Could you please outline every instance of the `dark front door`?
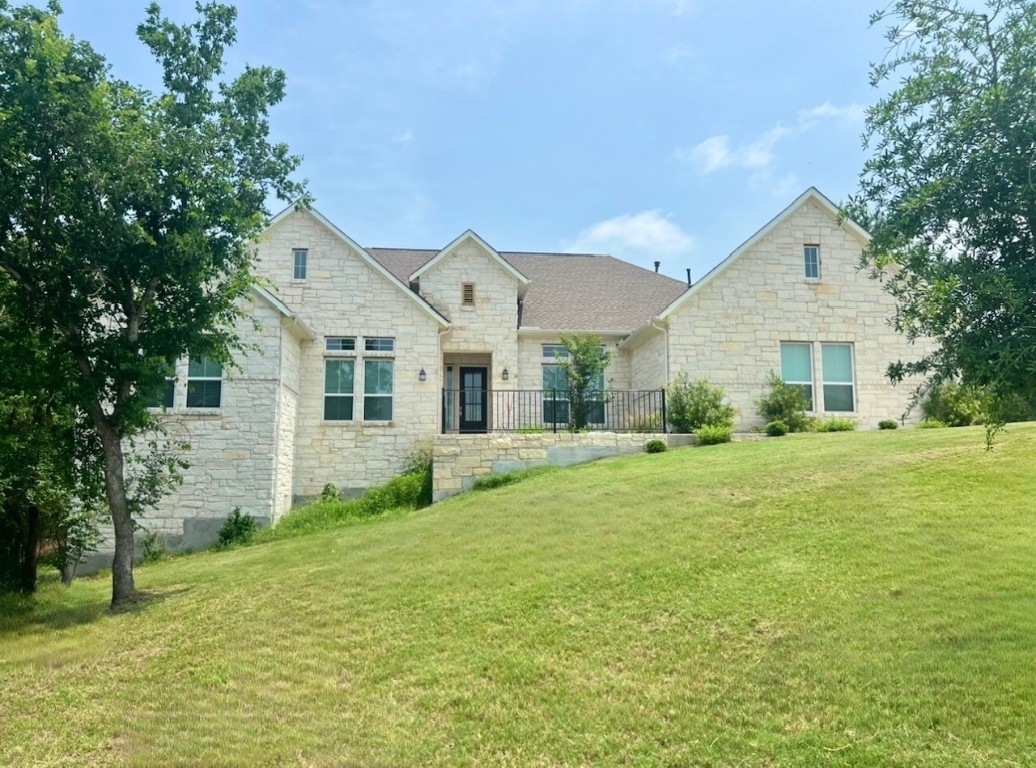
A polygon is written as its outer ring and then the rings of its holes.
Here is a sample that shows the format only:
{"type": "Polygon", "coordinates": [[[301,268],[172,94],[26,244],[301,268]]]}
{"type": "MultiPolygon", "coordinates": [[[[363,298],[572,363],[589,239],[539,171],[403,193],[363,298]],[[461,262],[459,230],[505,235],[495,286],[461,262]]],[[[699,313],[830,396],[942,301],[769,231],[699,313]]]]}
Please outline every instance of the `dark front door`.
{"type": "Polygon", "coordinates": [[[487,367],[460,367],[460,371],[459,432],[487,432],[487,390],[487,367]]]}

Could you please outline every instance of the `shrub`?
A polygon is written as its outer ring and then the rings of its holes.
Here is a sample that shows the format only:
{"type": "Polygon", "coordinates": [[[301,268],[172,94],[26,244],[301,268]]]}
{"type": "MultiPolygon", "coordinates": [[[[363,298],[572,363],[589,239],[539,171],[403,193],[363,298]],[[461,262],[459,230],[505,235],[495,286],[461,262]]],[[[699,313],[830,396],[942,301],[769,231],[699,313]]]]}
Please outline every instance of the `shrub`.
{"type": "Polygon", "coordinates": [[[777,437],[786,435],[789,431],[786,423],[780,420],[775,420],[767,423],[765,430],[766,434],[772,437],[777,437]]]}
{"type": "Polygon", "coordinates": [[[319,499],[324,502],[340,500],[341,498],[340,491],[334,483],[327,483],[323,488],[319,496],[319,499]]]}
{"type": "Polygon", "coordinates": [[[147,531],[143,537],[143,550],[141,560],[142,563],[149,563],[156,562],[164,558],[167,553],[164,546],[161,542],[158,533],[154,531],[147,531]]]}
{"type": "Polygon", "coordinates": [[[432,504],[433,489],[432,460],[431,448],[424,446],[417,446],[407,453],[404,471],[404,475],[420,476],[422,482],[421,490],[416,503],[418,509],[432,504]]]}
{"type": "Polygon", "coordinates": [[[676,432],[693,433],[704,425],[721,426],[731,426],[737,410],[725,401],[725,393],[721,387],[710,385],[704,378],[692,382],[686,373],[680,373],[666,389],[668,419],[676,432]]]}
{"type": "Polygon", "coordinates": [[[787,426],[789,432],[797,432],[808,431],[813,420],[805,413],[810,404],[804,392],[799,387],[786,384],[775,372],[771,371],[767,377],[768,392],[762,397],[755,401],[755,405],[768,422],[781,421],[787,426]]]}
{"type": "Polygon", "coordinates": [[[812,425],[813,430],[819,432],[833,432],[852,431],[856,430],[858,426],[858,422],[848,418],[833,417],[826,419],[814,421],[812,425]]]}
{"type": "Polygon", "coordinates": [[[899,427],[899,423],[892,419],[884,419],[878,422],[878,426],[879,430],[894,430],[899,427]]]}
{"type": "Polygon", "coordinates": [[[404,474],[391,480],[387,483],[367,490],[360,498],[351,503],[356,505],[363,516],[374,516],[395,509],[405,508],[414,509],[425,505],[421,503],[425,495],[425,478],[423,474],[404,474]]]}
{"type": "Polygon", "coordinates": [[[730,442],[733,435],[733,428],[729,425],[711,425],[707,424],[698,428],[694,433],[700,445],[712,445],[722,443],[730,442]]]}
{"type": "MultiPolygon", "coordinates": [[[[223,548],[236,544],[247,543],[255,534],[258,528],[256,521],[251,515],[241,513],[241,508],[235,506],[218,532],[218,547],[223,548]]],[[[326,493],[327,485],[324,490],[326,493]]]]}
{"type": "Polygon", "coordinates": [[[661,418],[659,413],[654,413],[649,415],[632,419],[631,425],[631,431],[635,433],[657,433],[661,431],[661,418]]]}
{"type": "Polygon", "coordinates": [[[655,439],[647,441],[645,448],[647,453],[660,453],[665,452],[669,449],[666,441],[659,439],[655,439]]]}
{"type": "Polygon", "coordinates": [[[918,428],[924,429],[947,428],[946,424],[939,420],[926,418],[917,425],[918,428]]]}
{"type": "Polygon", "coordinates": [[[944,381],[932,387],[922,402],[921,407],[925,420],[935,420],[952,427],[981,424],[988,420],[992,399],[987,392],[975,387],[962,386],[952,381],[944,381]]]}

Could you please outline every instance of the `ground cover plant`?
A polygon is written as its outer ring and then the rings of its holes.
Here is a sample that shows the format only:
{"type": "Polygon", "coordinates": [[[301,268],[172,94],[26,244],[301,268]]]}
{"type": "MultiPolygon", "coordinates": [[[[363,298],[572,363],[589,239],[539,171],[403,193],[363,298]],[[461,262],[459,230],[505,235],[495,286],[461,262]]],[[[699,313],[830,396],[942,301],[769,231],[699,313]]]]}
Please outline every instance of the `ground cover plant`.
{"type": "Polygon", "coordinates": [[[614,459],[530,477],[521,483],[320,533],[163,561],[139,569],[137,606],[109,614],[106,579],[79,579],[68,590],[47,579],[36,596],[0,603],[0,765],[416,765],[1011,766],[1031,764],[1036,750],[1036,595],[1035,424],[1009,426],[992,454],[984,451],[981,428],[849,432],[837,440],[818,434],[614,459]]]}

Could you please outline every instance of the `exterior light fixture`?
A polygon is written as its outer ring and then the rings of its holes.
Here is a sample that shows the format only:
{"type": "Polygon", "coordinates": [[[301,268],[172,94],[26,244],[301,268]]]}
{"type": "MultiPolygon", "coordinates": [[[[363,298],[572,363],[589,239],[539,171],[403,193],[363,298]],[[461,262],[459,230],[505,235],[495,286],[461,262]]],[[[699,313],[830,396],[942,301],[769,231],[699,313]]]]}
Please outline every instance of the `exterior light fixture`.
{"type": "Polygon", "coordinates": [[[502,379],[506,382],[509,378],[509,372],[507,368],[505,367],[502,372],[502,379]]]}
{"type": "Polygon", "coordinates": [[[423,367],[419,372],[419,373],[418,377],[420,382],[422,382],[426,381],[427,375],[423,367]]]}

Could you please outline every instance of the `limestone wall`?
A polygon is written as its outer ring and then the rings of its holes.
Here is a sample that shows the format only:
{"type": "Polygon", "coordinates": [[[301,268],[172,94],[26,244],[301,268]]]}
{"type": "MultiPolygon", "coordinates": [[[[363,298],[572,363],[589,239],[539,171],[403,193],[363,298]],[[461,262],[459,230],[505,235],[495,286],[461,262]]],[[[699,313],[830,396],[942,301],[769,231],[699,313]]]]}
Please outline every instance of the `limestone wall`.
{"type": "Polygon", "coordinates": [[[682,444],[687,444],[686,436],[670,436],[647,434],[603,432],[577,433],[559,433],[519,434],[451,434],[436,436],[432,445],[433,461],[433,500],[438,501],[471,488],[477,478],[486,475],[549,465],[566,466],[611,456],[644,452],[647,440],[674,437],[682,444]]]}

